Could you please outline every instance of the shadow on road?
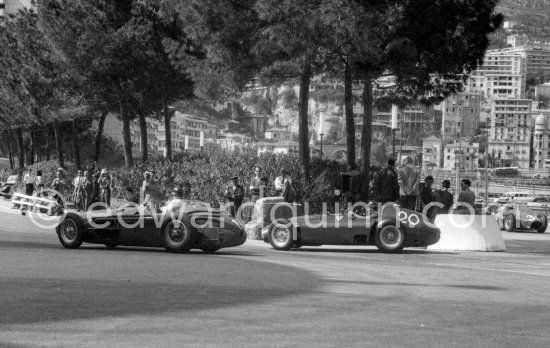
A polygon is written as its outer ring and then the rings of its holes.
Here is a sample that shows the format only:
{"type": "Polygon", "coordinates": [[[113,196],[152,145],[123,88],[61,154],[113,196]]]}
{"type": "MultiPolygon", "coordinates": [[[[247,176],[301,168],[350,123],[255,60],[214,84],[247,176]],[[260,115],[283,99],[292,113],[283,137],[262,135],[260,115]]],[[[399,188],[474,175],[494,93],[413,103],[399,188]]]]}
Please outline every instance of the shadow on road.
{"type": "Polygon", "coordinates": [[[329,283],[348,284],[354,284],[372,286],[383,286],[381,287],[390,286],[419,287],[429,287],[448,288],[452,288],[472,290],[502,291],[507,289],[503,287],[480,285],[472,285],[466,284],[450,285],[430,284],[414,283],[392,282],[383,282],[363,281],[331,280],[325,281],[329,283]]]}
{"type": "Polygon", "coordinates": [[[73,320],[88,319],[100,317],[162,314],[168,312],[200,310],[250,304],[310,292],[319,285],[318,279],[308,272],[289,267],[245,259],[204,254],[196,255],[179,255],[164,253],[157,255],[133,253],[131,262],[126,256],[118,258],[116,254],[124,254],[126,250],[106,251],[104,258],[97,258],[98,252],[89,254],[84,250],[70,251],[59,257],[58,266],[55,259],[37,278],[33,272],[20,276],[18,271],[2,277],[0,304],[2,310],[0,325],[73,320]],[[154,267],[148,267],[148,263],[153,263],[154,267]]]}

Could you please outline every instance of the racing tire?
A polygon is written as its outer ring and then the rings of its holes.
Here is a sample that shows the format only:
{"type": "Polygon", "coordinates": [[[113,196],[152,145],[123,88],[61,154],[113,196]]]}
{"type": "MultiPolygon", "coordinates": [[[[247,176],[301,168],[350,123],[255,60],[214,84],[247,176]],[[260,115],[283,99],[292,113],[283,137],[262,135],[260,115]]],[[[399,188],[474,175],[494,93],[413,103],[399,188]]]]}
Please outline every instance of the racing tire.
{"type": "Polygon", "coordinates": [[[196,230],[192,225],[187,215],[183,215],[181,220],[170,219],[164,223],[161,229],[163,243],[166,250],[175,253],[185,253],[189,251],[195,243],[197,236],[196,230]]]}
{"type": "Polygon", "coordinates": [[[375,245],[381,252],[386,253],[395,253],[399,252],[404,248],[405,242],[405,234],[403,230],[394,225],[386,225],[377,231],[375,238],[375,245]]]}
{"type": "Polygon", "coordinates": [[[81,246],[83,241],[84,229],[84,224],[81,218],[76,215],[72,214],[68,214],[63,220],[60,225],[56,227],[56,231],[60,242],[62,246],[68,249],[75,249],[81,246]]]}
{"type": "Polygon", "coordinates": [[[512,232],[514,229],[516,221],[515,216],[511,214],[508,214],[504,216],[503,222],[504,230],[508,232],[512,232]]]}
{"type": "Polygon", "coordinates": [[[292,236],[292,232],[290,226],[287,224],[278,223],[274,225],[269,229],[268,238],[270,243],[274,249],[284,251],[291,249],[293,247],[294,243],[292,236]]]}
{"type": "Polygon", "coordinates": [[[545,233],[546,230],[548,226],[548,220],[546,216],[541,214],[541,215],[536,216],[542,221],[542,226],[540,226],[537,230],[538,233],[545,233]]]}

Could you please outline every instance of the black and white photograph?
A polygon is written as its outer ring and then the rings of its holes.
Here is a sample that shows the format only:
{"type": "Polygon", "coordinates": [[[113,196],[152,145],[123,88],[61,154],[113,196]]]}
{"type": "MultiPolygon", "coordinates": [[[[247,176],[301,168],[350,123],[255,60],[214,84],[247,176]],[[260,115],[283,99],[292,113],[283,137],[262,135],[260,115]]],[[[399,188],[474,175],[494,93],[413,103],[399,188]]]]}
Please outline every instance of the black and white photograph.
{"type": "Polygon", "coordinates": [[[550,0],[0,0],[0,348],[106,347],[550,347],[550,229],[550,0]]]}

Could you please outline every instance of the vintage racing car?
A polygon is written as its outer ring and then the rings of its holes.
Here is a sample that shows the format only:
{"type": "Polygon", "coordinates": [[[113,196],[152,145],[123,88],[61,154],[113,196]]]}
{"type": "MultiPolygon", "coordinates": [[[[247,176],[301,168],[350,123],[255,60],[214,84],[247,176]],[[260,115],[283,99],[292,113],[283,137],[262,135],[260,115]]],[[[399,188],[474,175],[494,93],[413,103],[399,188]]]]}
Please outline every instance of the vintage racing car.
{"type": "Polygon", "coordinates": [[[285,219],[277,219],[261,230],[264,241],[269,242],[275,250],[287,250],[294,247],[329,245],[375,245],[381,252],[392,253],[399,252],[405,247],[423,247],[438,243],[440,236],[440,231],[436,226],[427,223],[421,214],[411,210],[401,208],[396,205],[388,205],[383,208],[381,214],[373,210],[368,211],[365,217],[352,212],[344,214],[326,214],[295,216],[285,219]]]}
{"type": "Polygon", "coordinates": [[[77,248],[83,243],[90,243],[103,244],[111,248],[119,246],[163,247],[170,252],[187,252],[191,249],[200,249],[206,252],[214,252],[222,248],[238,246],[243,244],[246,240],[246,234],[243,227],[238,221],[216,209],[211,208],[205,203],[194,201],[183,201],[179,204],[171,205],[169,209],[152,213],[146,208],[141,208],[131,204],[110,212],[109,211],[69,212],[61,219],[56,229],[59,240],[65,248],[77,248]]]}
{"type": "Polygon", "coordinates": [[[548,223],[547,216],[541,212],[537,212],[522,204],[514,203],[508,203],[498,208],[499,209],[495,214],[499,228],[510,232],[516,230],[535,230],[539,233],[543,233],[546,231],[548,223]]]}

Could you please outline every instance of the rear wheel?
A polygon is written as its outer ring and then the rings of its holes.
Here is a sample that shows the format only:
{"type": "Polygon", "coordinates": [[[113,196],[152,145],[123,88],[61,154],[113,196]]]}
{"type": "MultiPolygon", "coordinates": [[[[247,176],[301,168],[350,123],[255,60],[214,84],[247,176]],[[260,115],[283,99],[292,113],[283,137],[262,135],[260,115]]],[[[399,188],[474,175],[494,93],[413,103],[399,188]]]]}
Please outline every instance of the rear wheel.
{"type": "Polygon", "coordinates": [[[388,253],[395,253],[400,251],[403,249],[405,242],[405,235],[404,231],[396,226],[392,225],[387,225],[377,231],[375,241],[376,246],[381,252],[388,253]]]}
{"type": "Polygon", "coordinates": [[[66,216],[62,222],[56,229],[57,234],[60,241],[63,247],[70,249],[75,249],[79,247],[82,243],[84,231],[84,225],[80,217],[71,214],[66,216]]]}
{"type": "Polygon", "coordinates": [[[506,214],[508,215],[505,215],[503,224],[504,226],[505,231],[510,232],[512,232],[514,229],[515,223],[515,219],[514,215],[510,214],[506,214]]]}
{"type": "Polygon", "coordinates": [[[546,230],[548,226],[548,221],[546,215],[538,215],[537,217],[539,218],[542,223],[542,224],[537,230],[538,233],[545,233],[546,230]]]}
{"type": "Polygon", "coordinates": [[[278,223],[271,227],[268,235],[269,241],[273,248],[277,250],[288,250],[295,244],[292,237],[292,233],[289,225],[287,224],[278,223]]]}
{"type": "Polygon", "coordinates": [[[170,252],[180,253],[184,253],[189,251],[193,245],[196,239],[196,230],[192,226],[188,217],[184,215],[180,220],[173,220],[171,219],[164,223],[162,229],[162,236],[165,249],[170,252]]]}

